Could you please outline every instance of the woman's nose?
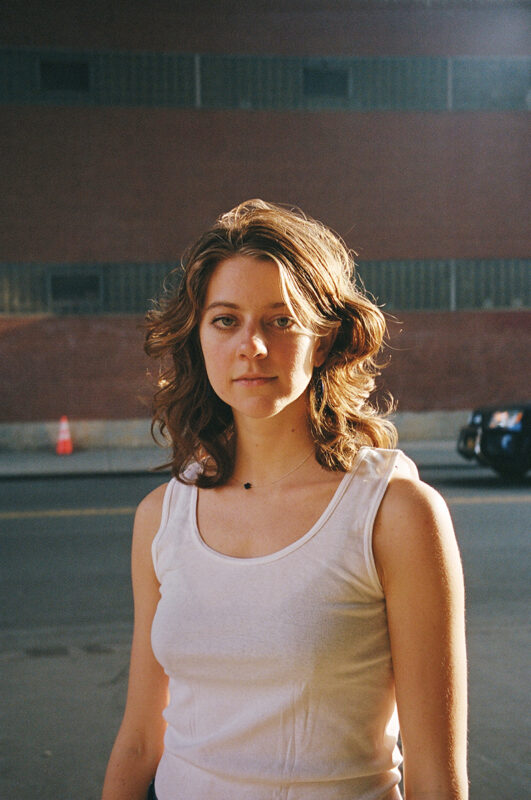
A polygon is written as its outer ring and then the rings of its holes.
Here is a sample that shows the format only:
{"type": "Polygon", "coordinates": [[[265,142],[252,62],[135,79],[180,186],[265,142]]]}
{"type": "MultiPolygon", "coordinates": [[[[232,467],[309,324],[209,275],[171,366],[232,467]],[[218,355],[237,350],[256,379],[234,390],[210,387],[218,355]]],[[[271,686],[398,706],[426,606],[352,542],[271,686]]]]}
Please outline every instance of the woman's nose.
{"type": "Polygon", "coordinates": [[[255,328],[245,328],[242,332],[242,337],[239,348],[239,353],[242,357],[253,358],[265,357],[268,351],[265,337],[262,332],[255,328]]]}

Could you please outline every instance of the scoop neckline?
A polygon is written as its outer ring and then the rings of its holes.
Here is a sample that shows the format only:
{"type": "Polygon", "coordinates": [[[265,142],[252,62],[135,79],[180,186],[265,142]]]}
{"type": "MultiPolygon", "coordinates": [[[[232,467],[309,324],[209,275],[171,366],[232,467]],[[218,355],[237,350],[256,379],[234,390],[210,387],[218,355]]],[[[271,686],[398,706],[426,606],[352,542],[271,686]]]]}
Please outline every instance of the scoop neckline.
{"type": "Polygon", "coordinates": [[[316,535],[332,514],[339,503],[350,482],[353,478],[362,460],[361,456],[366,447],[362,446],[358,451],[350,471],[345,473],[329,502],[317,520],[307,532],[290,544],[272,553],[261,556],[251,557],[239,557],[220,552],[207,544],[201,535],[198,524],[198,487],[193,485],[190,501],[191,531],[194,543],[210,556],[223,561],[241,565],[258,564],[263,564],[277,560],[286,556],[297,550],[316,535]]]}

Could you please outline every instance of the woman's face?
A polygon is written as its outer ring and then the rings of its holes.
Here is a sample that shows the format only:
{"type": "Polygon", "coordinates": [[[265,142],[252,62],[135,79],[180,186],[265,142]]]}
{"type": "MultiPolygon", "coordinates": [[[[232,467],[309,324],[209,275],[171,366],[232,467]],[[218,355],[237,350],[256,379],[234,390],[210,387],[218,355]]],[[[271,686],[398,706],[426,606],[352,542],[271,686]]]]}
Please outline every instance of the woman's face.
{"type": "Polygon", "coordinates": [[[284,300],[278,266],[271,261],[238,255],[218,264],[209,281],[199,327],[200,340],[208,377],[214,392],[226,403],[232,407],[236,422],[239,415],[260,419],[272,417],[289,408],[292,412],[306,414],[305,395],[314,367],[322,364],[326,355],[324,339],[303,330],[292,316],[284,300]]]}

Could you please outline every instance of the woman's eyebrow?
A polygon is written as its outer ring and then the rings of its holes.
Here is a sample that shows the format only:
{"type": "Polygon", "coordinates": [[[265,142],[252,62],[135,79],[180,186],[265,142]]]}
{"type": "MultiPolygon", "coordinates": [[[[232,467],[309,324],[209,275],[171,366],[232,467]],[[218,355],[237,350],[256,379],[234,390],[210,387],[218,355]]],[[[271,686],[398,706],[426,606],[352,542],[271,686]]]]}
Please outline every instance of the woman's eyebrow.
{"type": "MultiPolygon", "coordinates": [[[[239,305],[228,301],[219,300],[211,302],[204,310],[205,312],[218,307],[230,308],[237,310],[241,307],[239,305]]],[[[263,307],[266,308],[272,309],[281,308],[288,308],[285,302],[276,302],[263,307]]]]}

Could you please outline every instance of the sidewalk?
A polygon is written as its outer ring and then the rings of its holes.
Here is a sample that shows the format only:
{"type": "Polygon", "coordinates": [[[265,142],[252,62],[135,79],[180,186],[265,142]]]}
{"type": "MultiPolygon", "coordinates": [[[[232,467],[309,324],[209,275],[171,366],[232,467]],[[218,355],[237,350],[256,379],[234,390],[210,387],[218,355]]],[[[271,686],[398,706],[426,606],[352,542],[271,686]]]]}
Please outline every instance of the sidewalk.
{"type": "Polygon", "coordinates": [[[117,474],[139,474],[149,472],[170,458],[170,450],[153,446],[149,447],[96,448],[88,450],[76,450],[70,455],[57,456],[53,449],[24,450],[16,451],[0,451],[0,478],[15,477],[29,477],[116,473],[117,474]]]}
{"type": "MultiPolygon", "coordinates": [[[[74,449],[73,455],[57,456],[55,450],[59,429],[58,421],[50,421],[27,423],[0,423],[0,478],[98,474],[143,474],[169,460],[171,452],[170,448],[156,446],[151,438],[149,419],[137,418],[122,420],[70,420],[70,426],[74,449]]],[[[440,464],[441,453],[449,465],[464,464],[454,451],[459,428],[466,422],[468,411],[398,412],[393,419],[398,429],[401,448],[421,466],[440,464]]]]}
{"type": "MultiPolygon", "coordinates": [[[[76,450],[70,455],[58,456],[52,448],[46,449],[12,451],[0,450],[0,478],[14,478],[95,474],[139,474],[151,472],[154,468],[169,460],[171,453],[169,449],[155,446],[145,447],[97,448],[87,450],[76,450]]],[[[455,440],[426,440],[404,441],[398,445],[412,458],[419,467],[440,466],[442,458],[445,466],[461,466],[465,463],[456,452],[455,440]]]]}

